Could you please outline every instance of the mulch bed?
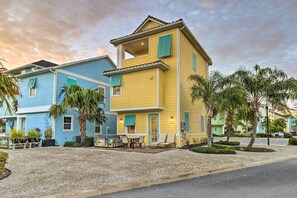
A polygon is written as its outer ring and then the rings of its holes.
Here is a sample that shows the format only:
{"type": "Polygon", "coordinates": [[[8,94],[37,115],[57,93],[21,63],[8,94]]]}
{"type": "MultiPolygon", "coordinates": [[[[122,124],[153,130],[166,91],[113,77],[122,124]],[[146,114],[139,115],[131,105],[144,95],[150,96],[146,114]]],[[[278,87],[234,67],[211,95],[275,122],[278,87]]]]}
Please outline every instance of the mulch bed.
{"type": "Polygon", "coordinates": [[[5,169],[1,174],[0,172],[0,180],[1,180],[7,177],[11,174],[11,171],[9,169],[5,169]]]}
{"type": "Polygon", "coordinates": [[[128,148],[121,148],[123,147],[117,148],[104,148],[100,147],[101,149],[112,150],[116,151],[129,152],[146,153],[153,154],[160,153],[166,151],[173,149],[171,148],[172,149],[168,148],[134,148],[136,149],[128,148]]]}
{"type": "Polygon", "coordinates": [[[239,151],[254,152],[275,152],[275,150],[268,148],[254,147],[252,147],[252,150],[248,150],[248,148],[246,147],[240,147],[236,146],[235,148],[234,146],[235,150],[239,151]]]}

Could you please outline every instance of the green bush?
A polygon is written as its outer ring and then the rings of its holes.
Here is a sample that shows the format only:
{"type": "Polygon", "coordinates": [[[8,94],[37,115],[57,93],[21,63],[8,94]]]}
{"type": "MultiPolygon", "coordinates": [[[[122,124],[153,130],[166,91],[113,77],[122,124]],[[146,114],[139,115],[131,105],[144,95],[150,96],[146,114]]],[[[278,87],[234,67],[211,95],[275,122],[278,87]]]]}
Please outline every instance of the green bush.
{"type": "Polygon", "coordinates": [[[232,141],[226,142],[228,141],[219,140],[221,141],[215,142],[215,144],[228,145],[240,145],[240,142],[236,141],[232,141]]]}
{"type": "Polygon", "coordinates": [[[191,150],[198,153],[217,154],[236,154],[235,149],[232,147],[225,146],[214,144],[213,143],[212,147],[196,147],[191,150]]]}
{"type": "Polygon", "coordinates": [[[37,139],[35,140],[39,141],[41,137],[41,134],[36,131],[38,130],[34,129],[29,129],[28,132],[28,136],[27,134],[28,138],[33,139],[37,139]]]}
{"type": "Polygon", "coordinates": [[[8,153],[2,152],[0,150],[0,173],[2,173],[4,171],[6,163],[7,163],[8,157],[8,153]]]}
{"type": "Polygon", "coordinates": [[[94,138],[92,137],[86,137],[85,140],[85,145],[86,147],[90,147],[94,146],[94,138]]]}
{"type": "Polygon", "coordinates": [[[284,133],[284,138],[292,138],[292,134],[288,133],[284,133]]]}
{"type": "Polygon", "coordinates": [[[73,147],[76,143],[72,141],[67,141],[64,143],[64,147],[73,147]]]}
{"type": "Polygon", "coordinates": [[[297,145],[297,138],[289,138],[289,142],[288,140],[289,145],[297,145]]]}
{"type": "Polygon", "coordinates": [[[44,135],[46,137],[47,137],[51,138],[53,134],[53,131],[51,127],[49,127],[45,130],[44,135]]]}
{"type": "Polygon", "coordinates": [[[24,132],[19,130],[14,129],[10,131],[10,138],[12,142],[14,142],[21,141],[25,139],[25,134],[24,132]]]}

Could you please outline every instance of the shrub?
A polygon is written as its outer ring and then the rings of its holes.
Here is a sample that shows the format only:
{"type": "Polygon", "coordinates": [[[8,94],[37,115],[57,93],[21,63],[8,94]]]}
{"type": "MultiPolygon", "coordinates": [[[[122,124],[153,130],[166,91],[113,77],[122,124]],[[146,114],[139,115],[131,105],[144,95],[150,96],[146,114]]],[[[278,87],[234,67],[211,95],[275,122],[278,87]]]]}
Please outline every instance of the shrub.
{"type": "Polygon", "coordinates": [[[12,142],[16,142],[21,141],[25,139],[25,134],[24,132],[19,130],[14,129],[10,131],[10,138],[12,142]]]}
{"type": "Polygon", "coordinates": [[[4,171],[6,163],[7,163],[8,157],[8,153],[2,152],[0,150],[0,173],[2,173],[4,171]]]}
{"type": "Polygon", "coordinates": [[[235,149],[232,147],[225,146],[213,144],[212,147],[196,147],[191,150],[194,152],[202,153],[213,154],[236,154],[235,149]]]}
{"type": "Polygon", "coordinates": [[[73,147],[76,143],[72,141],[67,141],[64,143],[64,147],[73,147]]]}
{"type": "Polygon", "coordinates": [[[51,127],[49,127],[45,130],[44,135],[46,137],[50,137],[51,138],[53,134],[53,131],[51,127]]]}
{"type": "Polygon", "coordinates": [[[41,137],[41,134],[36,131],[38,130],[34,129],[29,129],[28,132],[28,138],[33,139],[37,139],[35,140],[39,141],[41,137]]]}
{"type": "Polygon", "coordinates": [[[85,140],[85,145],[86,147],[90,147],[94,146],[94,138],[92,137],[86,137],[85,140]]]}
{"type": "Polygon", "coordinates": [[[291,145],[297,145],[297,138],[289,138],[288,144],[291,145]]]}
{"type": "Polygon", "coordinates": [[[232,141],[226,142],[228,141],[219,140],[221,141],[215,142],[215,144],[228,145],[240,145],[240,142],[236,141],[232,141]]]}
{"type": "Polygon", "coordinates": [[[288,133],[284,133],[284,138],[292,138],[292,134],[288,133]]]}

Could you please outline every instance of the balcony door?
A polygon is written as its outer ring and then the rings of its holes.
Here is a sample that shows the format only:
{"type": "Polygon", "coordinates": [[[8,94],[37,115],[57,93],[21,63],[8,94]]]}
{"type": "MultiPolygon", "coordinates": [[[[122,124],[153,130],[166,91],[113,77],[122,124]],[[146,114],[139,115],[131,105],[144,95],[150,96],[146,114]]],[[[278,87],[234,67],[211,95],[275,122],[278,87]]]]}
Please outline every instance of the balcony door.
{"type": "Polygon", "coordinates": [[[149,114],[148,118],[149,120],[148,119],[149,127],[149,141],[150,143],[157,142],[159,134],[159,114],[149,114]]]}

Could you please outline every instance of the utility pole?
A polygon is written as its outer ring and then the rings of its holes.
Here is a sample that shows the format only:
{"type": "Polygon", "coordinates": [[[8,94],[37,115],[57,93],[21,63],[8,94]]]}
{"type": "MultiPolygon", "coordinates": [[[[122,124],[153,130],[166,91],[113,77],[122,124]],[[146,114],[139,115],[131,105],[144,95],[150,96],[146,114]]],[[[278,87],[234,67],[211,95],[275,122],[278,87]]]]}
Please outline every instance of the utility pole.
{"type": "Polygon", "coordinates": [[[267,140],[267,144],[270,145],[269,129],[269,123],[268,110],[268,106],[266,103],[266,128],[267,140]]]}

